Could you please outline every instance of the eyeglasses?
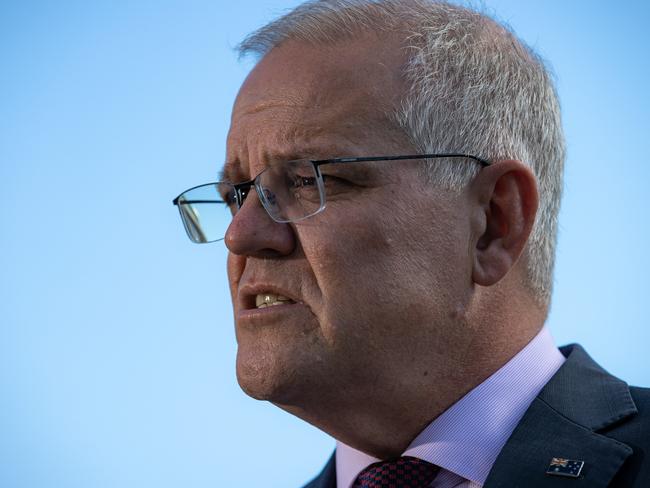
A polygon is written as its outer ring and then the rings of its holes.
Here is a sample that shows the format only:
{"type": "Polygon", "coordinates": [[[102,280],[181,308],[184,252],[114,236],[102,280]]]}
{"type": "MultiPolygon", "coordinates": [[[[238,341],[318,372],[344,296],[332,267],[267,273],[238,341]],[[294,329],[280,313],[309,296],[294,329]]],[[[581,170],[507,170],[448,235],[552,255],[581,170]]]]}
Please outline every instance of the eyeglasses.
{"type": "Polygon", "coordinates": [[[263,207],[271,218],[278,223],[299,222],[315,215],[324,210],[326,205],[326,176],[321,173],[320,166],[327,164],[346,164],[350,163],[449,158],[469,160],[479,163],[483,167],[488,166],[490,162],[477,156],[451,153],[453,154],[434,154],[340,158],[318,160],[302,159],[272,164],[252,179],[241,183],[221,182],[208,183],[188,189],[173,200],[173,204],[178,207],[184,227],[190,239],[196,243],[208,243],[222,240],[231,221],[244,202],[253,186],[263,207]]]}

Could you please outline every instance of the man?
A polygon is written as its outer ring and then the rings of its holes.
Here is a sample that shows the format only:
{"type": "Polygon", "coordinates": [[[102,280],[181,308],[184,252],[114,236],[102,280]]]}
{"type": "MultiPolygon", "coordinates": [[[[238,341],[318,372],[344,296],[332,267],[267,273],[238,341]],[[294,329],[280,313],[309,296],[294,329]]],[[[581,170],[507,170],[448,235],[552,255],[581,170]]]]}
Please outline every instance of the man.
{"type": "Polygon", "coordinates": [[[392,486],[472,487],[523,486],[650,486],[650,464],[643,458],[650,447],[649,391],[629,386],[600,369],[579,346],[557,349],[544,325],[549,306],[564,155],[564,145],[557,96],[542,62],[507,29],[486,17],[461,7],[423,1],[326,1],[306,3],[245,39],[240,52],[261,58],[241,88],[234,107],[222,183],[193,188],[175,199],[190,237],[200,243],[225,238],[238,344],[237,374],[240,385],[251,397],[267,400],[337,438],[336,453],[309,487],[392,486]],[[227,225],[220,224],[213,211],[223,199],[233,214],[227,225]]]}

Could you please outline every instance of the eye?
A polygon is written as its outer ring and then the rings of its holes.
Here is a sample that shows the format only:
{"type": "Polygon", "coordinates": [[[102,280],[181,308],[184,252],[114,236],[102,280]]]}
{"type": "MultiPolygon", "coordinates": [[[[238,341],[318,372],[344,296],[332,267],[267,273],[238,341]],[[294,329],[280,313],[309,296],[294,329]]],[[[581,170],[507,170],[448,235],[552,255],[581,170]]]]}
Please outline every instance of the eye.
{"type": "MultiPolygon", "coordinates": [[[[295,175],[291,183],[291,189],[308,189],[317,187],[317,178],[314,176],[307,176],[295,175]]],[[[324,186],[327,187],[341,186],[349,183],[349,182],[341,178],[335,176],[322,174],[322,178],[324,186]]]]}
{"type": "Polygon", "coordinates": [[[230,206],[235,200],[234,190],[232,189],[228,191],[227,190],[221,191],[219,192],[221,199],[226,205],[230,206]]]}
{"type": "Polygon", "coordinates": [[[306,187],[309,186],[315,186],[317,183],[316,178],[311,176],[301,176],[300,178],[299,176],[300,183],[299,181],[300,186],[306,187]]]}
{"type": "MultiPolygon", "coordinates": [[[[233,215],[238,209],[237,198],[235,189],[230,185],[220,185],[219,190],[219,194],[222,201],[229,210],[233,215]]],[[[243,195],[244,199],[247,191],[243,191],[243,195]]]]}
{"type": "MultiPolygon", "coordinates": [[[[240,192],[242,203],[246,198],[250,190],[250,187],[243,187],[245,188],[241,188],[240,192]]],[[[233,190],[232,194],[232,198],[233,204],[236,204],[236,194],[234,190],[233,190]]]]}
{"type": "Polygon", "coordinates": [[[290,181],[291,188],[296,189],[308,187],[315,187],[317,184],[316,177],[312,176],[303,176],[295,174],[290,181]]]}

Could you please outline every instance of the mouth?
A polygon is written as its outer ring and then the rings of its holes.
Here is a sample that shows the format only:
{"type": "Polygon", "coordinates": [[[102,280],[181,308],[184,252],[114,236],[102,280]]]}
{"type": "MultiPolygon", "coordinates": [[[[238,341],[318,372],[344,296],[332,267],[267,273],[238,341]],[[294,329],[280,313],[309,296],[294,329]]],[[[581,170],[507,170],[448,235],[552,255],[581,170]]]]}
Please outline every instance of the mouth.
{"type": "Polygon", "coordinates": [[[264,309],[270,309],[279,310],[275,307],[291,306],[289,305],[303,304],[297,297],[287,290],[280,289],[273,285],[259,285],[246,285],[241,288],[239,292],[239,310],[242,312],[255,312],[264,309]]]}
{"type": "Polygon", "coordinates": [[[258,309],[282,305],[295,304],[296,302],[290,298],[282,295],[269,292],[265,292],[256,294],[255,299],[255,308],[258,309]]]}
{"type": "Polygon", "coordinates": [[[284,324],[286,320],[292,320],[300,316],[308,309],[302,300],[288,289],[282,289],[274,285],[260,283],[255,285],[249,284],[242,286],[239,291],[239,305],[236,315],[237,326],[252,325],[259,326],[272,324],[279,320],[284,324]]]}

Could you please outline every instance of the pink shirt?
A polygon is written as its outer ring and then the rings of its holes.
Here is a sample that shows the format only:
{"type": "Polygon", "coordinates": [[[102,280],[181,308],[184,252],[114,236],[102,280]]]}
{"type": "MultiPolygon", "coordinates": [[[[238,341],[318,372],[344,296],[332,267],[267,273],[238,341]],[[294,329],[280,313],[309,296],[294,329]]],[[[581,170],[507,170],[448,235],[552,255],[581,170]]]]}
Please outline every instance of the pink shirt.
{"type": "MultiPolygon", "coordinates": [[[[442,468],[429,488],[449,488],[453,487],[472,488],[482,487],[498,455],[530,404],[563,363],[565,359],[555,345],[548,329],[544,327],[524,348],[502,367],[445,411],[422,431],[401,455],[421,458],[442,468]]],[[[367,466],[380,460],[337,441],[336,454],[337,488],[350,488],[359,473],[367,466]]]]}

